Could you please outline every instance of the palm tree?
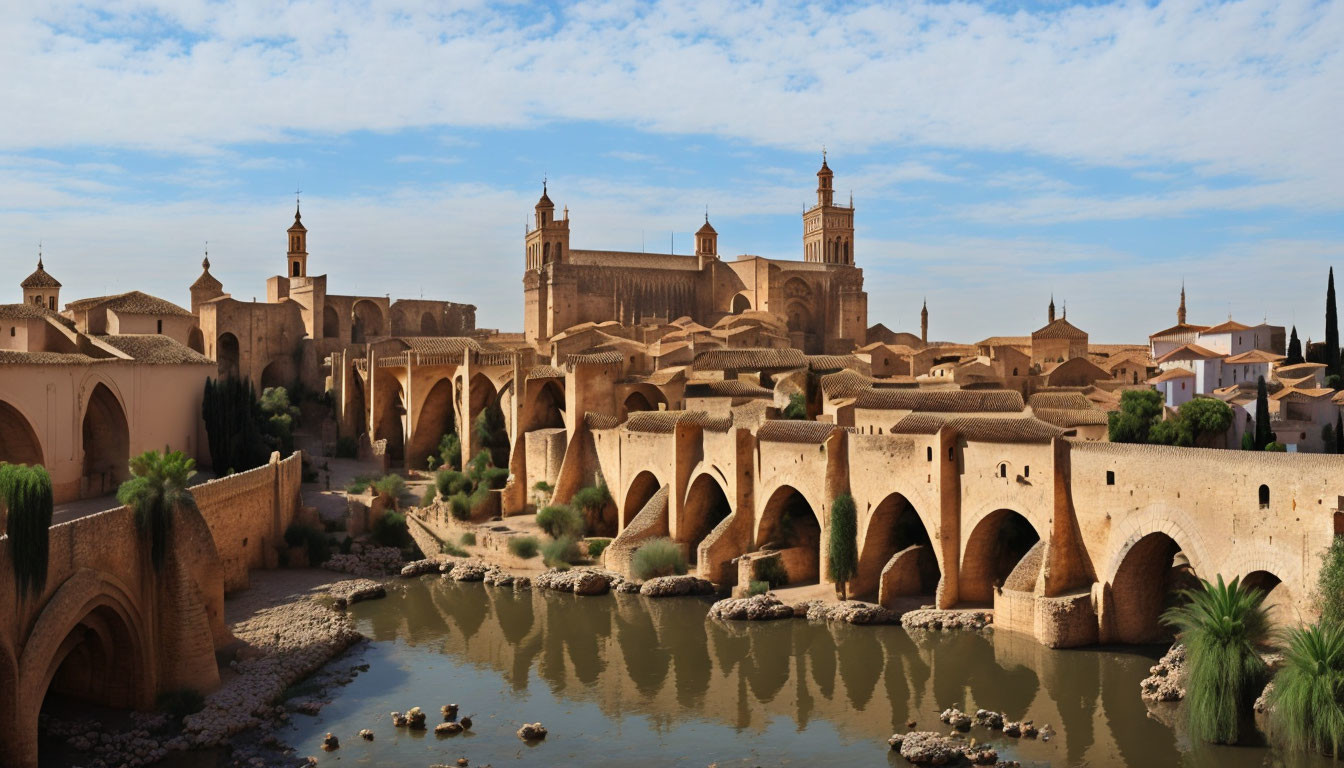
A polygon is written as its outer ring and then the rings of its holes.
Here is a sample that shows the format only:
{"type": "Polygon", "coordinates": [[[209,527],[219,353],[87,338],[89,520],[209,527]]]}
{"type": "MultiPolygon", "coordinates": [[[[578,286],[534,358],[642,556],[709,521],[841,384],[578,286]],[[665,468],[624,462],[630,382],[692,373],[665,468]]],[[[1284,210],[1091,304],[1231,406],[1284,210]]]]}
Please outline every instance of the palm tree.
{"type": "Polygon", "coordinates": [[[1344,709],[1341,705],[1341,697],[1344,693],[1344,630],[1329,622],[1291,630],[1287,635],[1288,647],[1285,653],[1285,665],[1276,677],[1269,695],[1271,731],[1290,748],[1295,750],[1323,752],[1337,756],[1344,737],[1344,709]]]}
{"type": "Polygon", "coordinates": [[[151,559],[156,571],[161,568],[166,555],[168,534],[171,527],[173,511],[196,508],[196,501],[188,486],[189,479],[195,475],[195,461],[180,451],[164,453],[151,450],[131,459],[129,465],[132,477],[121,485],[117,494],[119,502],[132,508],[136,527],[149,535],[151,544],[151,559]]]}
{"type": "Polygon", "coordinates": [[[1241,716],[1248,708],[1256,692],[1256,685],[1265,679],[1267,668],[1256,649],[1269,638],[1270,628],[1267,609],[1263,605],[1264,591],[1243,587],[1237,578],[1225,584],[1220,574],[1215,585],[1201,578],[1202,589],[1181,590],[1186,603],[1169,609],[1163,615],[1163,622],[1177,628],[1187,653],[1186,704],[1191,737],[1200,740],[1229,744],[1238,742],[1241,716]]]}

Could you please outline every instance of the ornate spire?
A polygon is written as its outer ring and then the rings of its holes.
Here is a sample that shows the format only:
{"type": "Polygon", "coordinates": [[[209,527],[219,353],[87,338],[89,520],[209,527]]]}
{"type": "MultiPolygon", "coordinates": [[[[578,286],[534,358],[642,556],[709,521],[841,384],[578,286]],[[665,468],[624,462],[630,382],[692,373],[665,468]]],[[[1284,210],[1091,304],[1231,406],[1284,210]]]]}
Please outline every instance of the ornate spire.
{"type": "Polygon", "coordinates": [[[1182,280],[1180,296],[1180,302],[1178,310],[1178,324],[1182,325],[1186,324],[1187,313],[1186,302],[1186,297],[1184,285],[1184,281],[1182,280]]]}
{"type": "Polygon", "coordinates": [[[1051,293],[1050,300],[1048,307],[1048,322],[1054,323],[1056,317],[1056,309],[1053,297],[1053,293],[1051,293]]]}
{"type": "Polygon", "coordinates": [[[210,263],[208,257],[208,241],[205,241],[204,250],[204,257],[202,263],[203,269],[208,271],[210,267],[210,263]]]}

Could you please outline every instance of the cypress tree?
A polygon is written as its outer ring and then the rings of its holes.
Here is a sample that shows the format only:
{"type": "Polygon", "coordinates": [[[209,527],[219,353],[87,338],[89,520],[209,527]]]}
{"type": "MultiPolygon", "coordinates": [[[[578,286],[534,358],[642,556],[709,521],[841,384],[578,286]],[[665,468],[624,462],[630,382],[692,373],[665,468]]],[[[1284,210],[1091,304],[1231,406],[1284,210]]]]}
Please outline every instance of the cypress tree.
{"type": "Polygon", "coordinates": [[[1303,357],[1301,344],[1298,337],[1295,326],[1293,326],[1291,332],[1284,365],[1296,365],[1305,362],[1303,357]]]}
{"type": "Polygon", "coordinates": [[[833,499],[829,529],[828,552],[828,576],[836,585],[842,600],[847,599],[847,582],[857,574],[857,526],[855,505],[850,494],[844,493],[833,499]]]}
{"type": "Polygon", "coordinates": [[[1326,351],[1327,374],[1340,374],[1340,345],[1335,290],[1333,279],[1333,268],[1331,267],[1329,272],[1326,305],[1326,351]]]}
{"type": "Polygon", "coordinates": [[[1274,437],[1270,429],[1270,418],[1266,383],[1263,377],[1258,377],[1255,425],[1255,450],[1262,450],[1273,441],[1274,437]]]}
{"type": "Polygon", "coordinates": [[[268,454],[263,436],[265,416],[250,380],[229,377],[224,379],[207,380],[201,412],[207,428],[207,438],[213,466],[217,475],[222,476],[230,470],[240,472],[260,466],[266,462],[268,454]]]}
{"type": "Polygon", "coordinates": [[[0,503],[7,511],[6,531],[19,598],[29,594],[40,596],[46,585],[49,555],[49,530],[53,514],[54,500],[50,476],[43,467],[0,463],[0,503]]]}

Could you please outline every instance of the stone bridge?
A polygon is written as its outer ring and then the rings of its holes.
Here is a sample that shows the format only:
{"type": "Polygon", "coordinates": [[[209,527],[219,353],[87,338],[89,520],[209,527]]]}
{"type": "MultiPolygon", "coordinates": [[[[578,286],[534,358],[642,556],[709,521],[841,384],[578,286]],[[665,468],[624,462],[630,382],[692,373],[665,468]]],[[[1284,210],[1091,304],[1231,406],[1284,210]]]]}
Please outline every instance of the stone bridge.
{"type": "Polygon", "coordinates": [[[297,507],[302,461],[297,453],[282,462],[276,454],[269,465],[194,487],[200,511],[175,514],[166,560],[159,571],[150,564],[148,541],[136,529],[130,508],[121,507],[54,526],[50,529],[48,574],[41,594],[20,594],[16,589],[8,537],[0,537],[0,668],[0,749],[5,765],[32,768],[38,765],[38,715],[49,692],[113,708],[150,709],[161,692],[184,688],[207,692],[220,683],[215,651],[233,641],[224,622],[224,590],[246,587],[248,568],[274,563],[282,536],[297,507]]]}
{"type": "Polygon", "coordinates": [[[623,568],[642,537],[666,536],[681,544],[700,576],[731,585],[751,577],[755,559],[779,557],[792,584],[826,582],[826,540],[832,501],[850,492],[858,510],[859,572],[849,585],[852,594],[889,604],[923,595],[939,607],[994,607],[998,627],[1026,632],[1052,648],[1104,642],[1140,643],[1163,638],[1159,617],[1168,592],[1198,577],[1240,577],[1268,591],[1278,622],[1308,620],[1321,555],[1339,529],[1344,496],[1344,460],[1335,457],[1068,441],[1033,419],[904,419],[902,434],[874,434],[818,422],[767,421],[754,428],[702,413],[663,411],[630,414],[626,421],[589,414],[569,442],[557,484],[558,502],[600,476],[610,485],[619,528],[608,565],[623,568]]]}

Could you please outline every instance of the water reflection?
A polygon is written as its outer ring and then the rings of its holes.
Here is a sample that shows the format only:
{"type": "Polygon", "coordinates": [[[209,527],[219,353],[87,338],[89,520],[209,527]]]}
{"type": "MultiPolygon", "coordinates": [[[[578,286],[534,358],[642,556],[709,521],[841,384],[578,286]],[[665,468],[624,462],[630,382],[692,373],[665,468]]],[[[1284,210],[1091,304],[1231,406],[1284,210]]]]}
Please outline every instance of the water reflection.
{"type": "Polygon", "coordinates": [[[546,592],[521,592],[428,579],[409,582],[384,600],[355,606],[361,630],[378,640],[446,653],[454,663],[501,677],[516,700],[547,689],[570,713],[579,705],[592,706],[601,715],[583,727],[611,747],[604,760],[648,763],[635,749],[663,749],[663,743],[643,744],[629,718],[644,718],[657,735],[694,727],[694,746],[678,739],[679,756],[701,766],[730,749],[757,759],[779,745],[778,726],[807,737],[784,754],[800,760],[860,750],[865,757],[884,761],[885,737],[914,719],[923,728],[942,728],[936,714],[946,706],[995,708],[1013,718],[1053,724],[1060,735],[1051,742],[990,739],[1021,760],[1059,766],[1163,765],[1276,766],[1282,758],[1265,748],[1191,747],[1147,711],[1136,688],[1153,659],[1129,649],[1050,651],[1026,637],[1009,634],[936,633],[912,635],[896,627],[829,626],[802,621],[727,623],[705,621],[708,602],[693,599],[651,600],[632,595],[589,598],[546,592]]]}

